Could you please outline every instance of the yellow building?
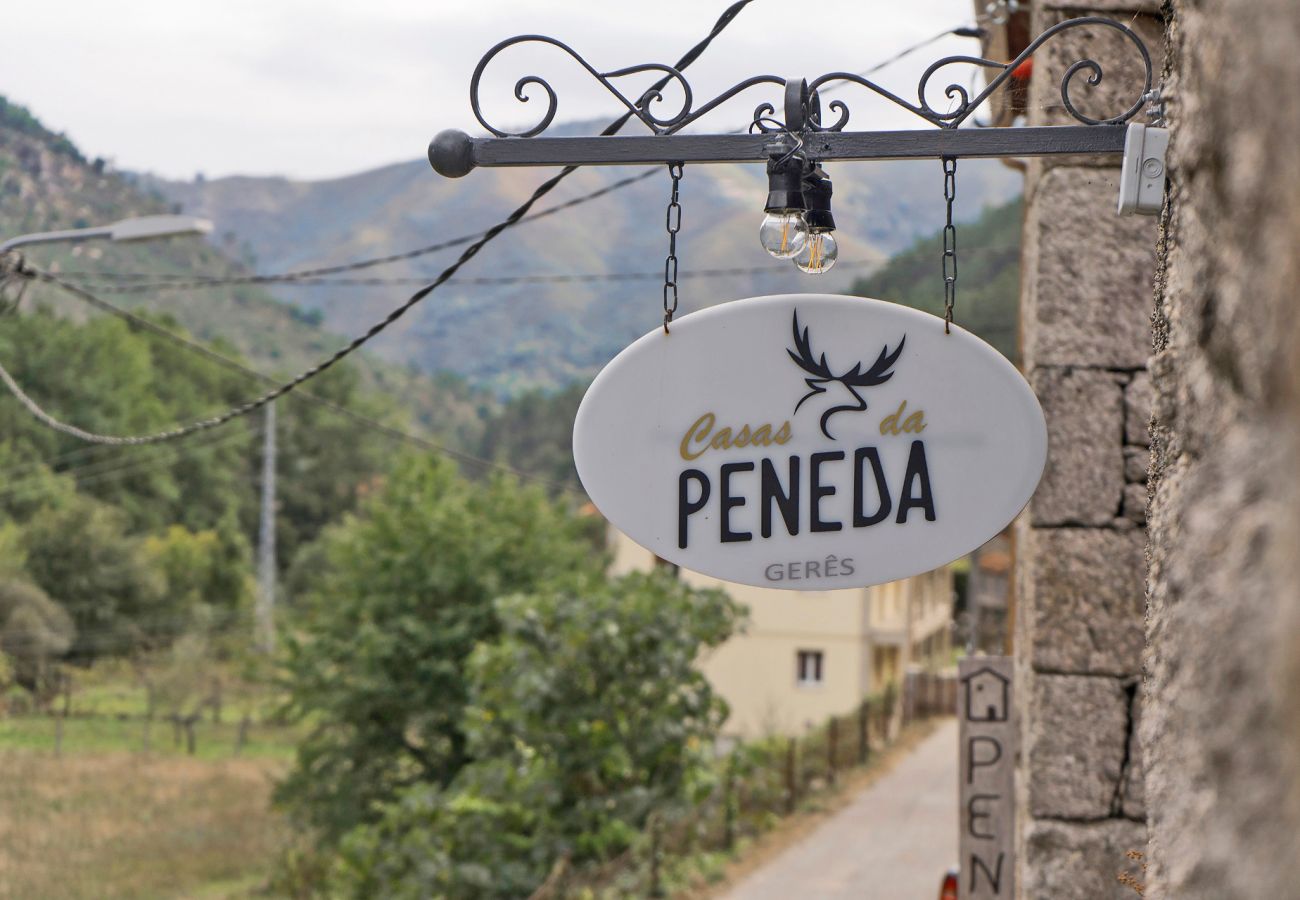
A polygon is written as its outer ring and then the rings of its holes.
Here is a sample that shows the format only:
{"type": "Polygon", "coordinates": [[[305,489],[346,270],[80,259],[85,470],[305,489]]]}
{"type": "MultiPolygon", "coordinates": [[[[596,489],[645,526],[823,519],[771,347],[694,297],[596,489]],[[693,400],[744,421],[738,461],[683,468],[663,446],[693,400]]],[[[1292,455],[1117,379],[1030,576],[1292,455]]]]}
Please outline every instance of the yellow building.
{"type": "MultiPolygon", "coordinates": [[[[909,579],[869,588],[816,592],[777,590],[730,583],[683,569],[679,576],[691,586],[722,589],[750,609],[747,629],[701,659],[701,669],[732,710],[723,732],[740,737],[798,733],[830,716],[851,711],[866,695],[882,690],[889,682],[900,682],[907,665],[945,666],[949,659],[952,606],[952,574],[946,567],[909,579]]],[[[646,571],[663,562],[611,526],[609,532],[613,556],[612,574],[646,571]]]]}

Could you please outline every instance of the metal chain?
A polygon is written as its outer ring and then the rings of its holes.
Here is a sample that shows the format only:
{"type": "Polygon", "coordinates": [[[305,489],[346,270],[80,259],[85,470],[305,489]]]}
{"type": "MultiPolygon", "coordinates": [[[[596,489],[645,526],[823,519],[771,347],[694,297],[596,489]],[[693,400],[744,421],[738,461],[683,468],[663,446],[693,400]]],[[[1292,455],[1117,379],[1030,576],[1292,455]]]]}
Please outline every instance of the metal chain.
{"type": "Polygon", "coordinates": [[[669,325],[678,307],[678,289],[677,285],[678,263],[676,252],[677,235],[681,226],[681,206],[679,202],[679,187],[683,172],[683,164],[678,162],[668,164],[669,173],[672,181],[670,199],[666,212],[666,230],[669,236],[669,247],[664,272],[663,307],[664,314],[663,325],[665,334],[669,334],[669,325]]]}
{"type": "Polygon", "coordinates": [[[957,258],[956,231],[953,220],[953,210],[956,191],[956,157],[944,157],[942,161],[944,174],[944,194],[946,205],[946,219],[943,231],[943,247],[942,264],[944,283],[944,312],[945,334],[949,333],[953,318],[958,271],[957,258]]]}

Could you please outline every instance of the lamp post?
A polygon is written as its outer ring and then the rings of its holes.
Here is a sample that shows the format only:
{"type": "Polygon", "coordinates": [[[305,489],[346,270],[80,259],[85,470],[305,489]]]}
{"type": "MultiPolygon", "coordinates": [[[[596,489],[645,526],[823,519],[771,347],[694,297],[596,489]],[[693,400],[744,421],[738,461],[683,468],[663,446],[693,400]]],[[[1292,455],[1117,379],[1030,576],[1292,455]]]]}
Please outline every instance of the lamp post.
{"type": "Polygon", "coordinates": [[[126,219],[107,225],[84,228],[36,233],[15,237],[0,243],[0,253],[21,247],[39,244],[74,242],[99,239],[105,239],[120,242],[139,241],[185,235],[205,235],[211,233],[213,226],[211,221],[197,217],[181,215],[153,215],[126,219]]]}

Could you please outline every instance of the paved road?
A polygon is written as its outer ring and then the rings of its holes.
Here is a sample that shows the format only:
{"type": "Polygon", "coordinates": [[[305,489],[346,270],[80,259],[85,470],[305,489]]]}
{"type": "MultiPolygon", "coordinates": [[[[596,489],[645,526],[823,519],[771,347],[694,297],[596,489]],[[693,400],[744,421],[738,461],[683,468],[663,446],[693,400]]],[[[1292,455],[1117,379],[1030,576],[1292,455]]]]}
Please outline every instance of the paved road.
{"type": "Polygon", "coordinates": [[[945,870],[957,860],[957,727],[955,719],[943,724],[889,772],[806,837],[752,873],[725,896],[725,900],[907,900],[935,900],[945,870]]]}

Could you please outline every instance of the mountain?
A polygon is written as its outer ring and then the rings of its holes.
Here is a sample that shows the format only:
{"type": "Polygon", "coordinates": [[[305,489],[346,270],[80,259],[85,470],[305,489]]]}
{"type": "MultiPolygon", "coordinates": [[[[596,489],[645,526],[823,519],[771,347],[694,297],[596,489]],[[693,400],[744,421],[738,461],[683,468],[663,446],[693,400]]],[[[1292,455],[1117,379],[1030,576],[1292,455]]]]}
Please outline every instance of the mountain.
{"type": "MultiPolygon", "coordinates": [[[[111,169],[103,159],[88,160],[65,136],[48,131],[27,109],[0,97],[0,235],[7,237],[34,232],[99,225],[132,216],[180,211],[174,202],[111,169]]],[[[258,286],[242,285],[190,291],[151,291],[145,294],[110,294],[108,282],[96,282],[96,291],[125,307],[169,316],[200,340],[214,342],[243,356],[260,369],[281,375],[295,372],[319,360],[344,343],[346,338],[321,328],[309,309],[281,302],[258,286]]],[[[238,276],[250,273],[229,236],[218,233],[214,245],[192,237],[123,244],[105,242],[34,246],[24,251],[36,265],[75,281],[93,280],[107,273],[134,273],[148,280],[199,273],[238,276]]],[[[397,399],[398,418],[417,418],[431,430],[465,445],[478,441],[479,417],[491,398],[446,375],[431,377],[410,366],[391,364],[364,353],[353,359],[363,388],[397,399]]],[[[30,307],[44,303],[75,319],[93,315],[87,308],[50,285],[32,284],[23,302],[30,307]]],[[[248,396],[263,388],[259,383],[249,382],[248,396]]]]}
{"type": "MultiPolygon", "coordinates": [[[[1024,201],[1019,197],[1007,203],[985,210],[976,221],[958,227],[958,277],[954,320],[987,341],[1014,362],[1018,362],[1018,317],[1021,233],[1024,201]]],[[[943,285],[940,267],[942,232],[936,232],[891,258],[880,270],[854,282],[850,293],[899,302],[941,316],[943,312],[943,285]]]]}
{"type": "MultiPolygon", "coordinates": [[[[461,272],[462,279],[508,276],[645,274],[644,280],[496,284],[452,283],[434,294],[371,346],[377,355],[430,372],[449,371],[505,395],[532,387],[551,388],[586,379],[624,346],[660,322],[668,178],[666,172],[592,202],[504,233],[461,272]]],[[[267,273],[309,268],[399,252],[487,229],[517,207],[554,169],[484,169],[457,180],[442,179],[420,159],[327,181],[240,177],[179,182],[138,175],[138,183],[186,211],[214,219],[216,242],[244,250],[246,262],[267,273]]],[[[762,166],[687,165],[681,186],[682,228],[678,243],[682,312],[745,296],[796,291],[837,292],[943,222],[942,178],[938,161],[911,161],[830,165],[841,250],[840,265],[823,277],[806,276],[763,255],[756,238],[766,186],[762,166]],[[753,267],[753,272],[714,278],[692,277],[693,270],[753,267]]],[[[270,287],[276,296],[341,333],[360,333],[415,289],[410,285],[285,285],[270,287]]],[[[1020,176],[996,162],[973,160],[962,163],[958,185],[957,217],[966,220],[1020,192],[1020,176]]],[[[537,208],[571,199],[640,170],[592,167],[577,171],[537,208]]],[[[364,277],[432,279],[460,248],[356,273],[364,277]]],[[[587,123],[552,130],[558,134],[594,133],[599,126],[587,123]]]]}

